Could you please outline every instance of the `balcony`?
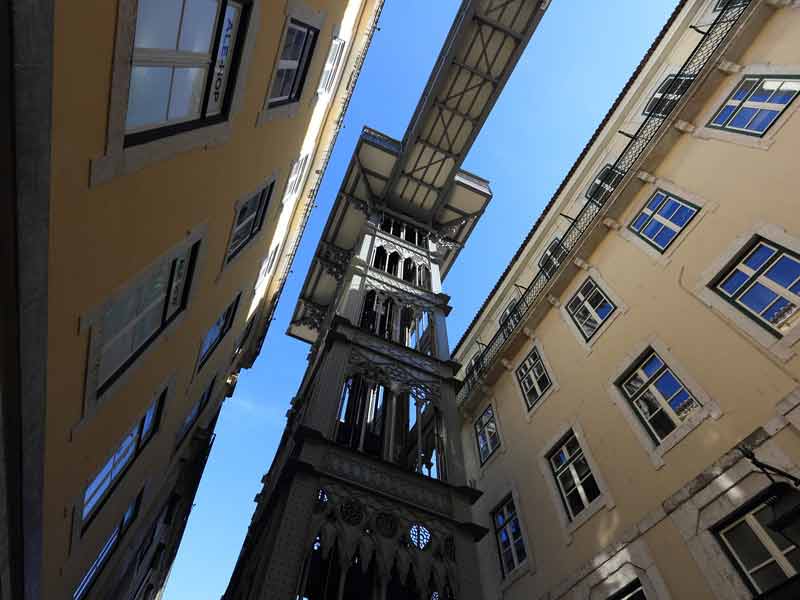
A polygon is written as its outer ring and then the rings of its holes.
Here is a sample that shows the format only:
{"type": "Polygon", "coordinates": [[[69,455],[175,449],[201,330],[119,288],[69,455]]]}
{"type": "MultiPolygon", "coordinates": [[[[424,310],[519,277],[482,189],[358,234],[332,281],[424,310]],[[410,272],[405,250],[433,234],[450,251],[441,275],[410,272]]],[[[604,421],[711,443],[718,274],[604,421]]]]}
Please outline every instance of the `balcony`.
{"type": "Polygon", "coordinates": [[[614,164],[602,172],[586,203],[559,241],[559,252],[549,254],[547,260],[539,264],[539,269],[503,325],[486,345],[474,366],[467,375],[457,395],[457,402],[460,406],[469,399],[475,389],[490,375],[496,376],[498,359],[518,337],[518,333],[533,315],[534,309],[546,297],[551,281],[560,275],[577,250],[600,220],[605,208],[619,196],[618,192],[631,181],[640,163],[665,128],[670,116],[682,102],[683,96],[693,93],[701,83],[699,75],[716,56],[717,52],[754,0],[744,0],[740,2],[730,2],[719,14],[676,75],[675,81],[691,81],[691,85],[678,87],[655,102],[650,113],[632,137],[614,164]]]}

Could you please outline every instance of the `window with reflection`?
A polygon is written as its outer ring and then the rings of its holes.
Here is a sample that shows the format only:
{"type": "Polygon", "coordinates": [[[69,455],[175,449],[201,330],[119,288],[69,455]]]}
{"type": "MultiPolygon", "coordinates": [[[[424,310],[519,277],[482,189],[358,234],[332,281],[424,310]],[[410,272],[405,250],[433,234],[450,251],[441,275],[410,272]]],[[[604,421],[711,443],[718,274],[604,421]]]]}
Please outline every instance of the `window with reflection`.
{"type": "Polygon", "coordinates": [[[131,145],[224,120],[227,116],[237,69],[249,4],[230,0],[139,0],[126,121],[125,145],[131,145]]]}
{"type": "Polygon", "coordinates": [[[708,126],[754,136],[762,137],[795,99],[800,91],[800,76],[754,76],[745,77],[714,116],[708,126]]]}
{"type": "Polygon", "coordinates": [[[301,97],[319,31],[315,28],[296,19],[290,19],[286,28],[283,46],[278,59],[277,69],[271,85],[268,102],[269,108],[297,102],[301,97]]]}
{"type": "Polygon", "coordinates": [[[570,431],[556,446],[547,457],[561,498],[569,520],[573,520],[579,515],[595,500],[601,496],[601,491],[580,444],[573,431],[570,431]]]}

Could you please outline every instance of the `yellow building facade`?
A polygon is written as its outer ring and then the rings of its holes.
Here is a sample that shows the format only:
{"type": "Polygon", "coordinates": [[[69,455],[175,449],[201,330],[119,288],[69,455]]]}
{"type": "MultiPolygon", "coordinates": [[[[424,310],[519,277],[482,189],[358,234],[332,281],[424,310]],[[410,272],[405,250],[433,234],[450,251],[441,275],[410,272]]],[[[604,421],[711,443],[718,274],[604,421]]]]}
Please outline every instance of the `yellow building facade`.
{"type": "Polygon", "coordinates": [[[800,91],[800,10],[797,3],[765,0],[684,0],[679,5],[492,291],[453,354],[463,366],[458,401],[463,419],[461,437],[471,485],[484,493],[472,508],[474,521],[490,530],[479,544],[483,597],[569,599],[712,599],[800,597],[800,552],[796,544],[800,446],[800,365],[796,343],[800,336],[800,219],[792,183],[800,142],[796,97],[800,91]]]}
{"type": "Polygon", "coordinates": [[[3,310],[3,470],[5,546],[0,554],[2,597],[62,599],[106,598],[139,600],[159,597],[183,532],[210,446],[222,400],[233,393],[239,369],[251,367],[261,347],[380,14],[382,0],[121,0],[112,2],[11,3],[3,77],[12,82],[4,99],[14,117],[5,160],[11,200],[5,222],[3,278],[14,292],[3,310]]]}

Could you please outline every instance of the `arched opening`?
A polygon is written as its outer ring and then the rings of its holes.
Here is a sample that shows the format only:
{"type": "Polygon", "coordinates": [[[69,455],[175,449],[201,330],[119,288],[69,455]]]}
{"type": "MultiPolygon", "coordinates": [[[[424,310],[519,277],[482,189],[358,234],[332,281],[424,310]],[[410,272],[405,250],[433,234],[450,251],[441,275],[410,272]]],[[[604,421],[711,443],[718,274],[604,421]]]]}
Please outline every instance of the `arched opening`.
{"type": "Polygon", "coordinates": [[[412,576],[410,570],[405,580],[401,577],[396,567],[392,568],[392,576],[387,587],[386,600],[418,600],[419,597],[414,588],[412,576]]]}
{"type": "Polygon", "coordinates": [[[377,295],[375,291],[369,291],[365,296],[359,326],[364,329],[374,333],[375,331],[377,319],[377,312],[376,307],[377,295]]]}
{"type": "Polygon", "coordinates": [[[387,252],[383,246],[378,246],[375,250],[373,260],[373,267],[380,270],[385,271],[387,264],[387,252]]]}
{"type": "Polygon", "coordinates": [[[378,313],[377,326],[375,333],[377,336],[392,340],[395,340],[394,330],[396,307],[394,301],[390,298],[385,298],[382,302],[378,303],[377,309],[378,313]]]}
{"type": "Polygon", "coordinates": [[[404,239],[409,242],[413,244],[417,244],[417,230],[414,226],[406,225],[405,230],[405,234],[404,239]]]}
{"type": "Polygon", "coordinates": [[[390,274],[396,277],[399,277],[399,271],[401,258],[398,252],[394,251],[389,255],[387,265],[386,271],[390,274]]]}
{"type": "Polygon", "coordinates": [[[417,268],[415,262],[410,258],[406,258],[403,263],[403,270],[402,277],[404,281],[414,284],[416,284],[417,278],[417,268]]]}
{"type": "Polygon", "coordinates": [[[423,289],[430,290],[431,288],[430,271],[426,265],[420,265],[417,270],[417,285],[423,289]]]}
{"type": "Polygon", "coordinates": [[[341,573],[336,547],[331,548],[327,556],[323,555],[321,539],[317,536],[305,562],[298,587],[297,599],[306,600],[338,600],[341,577],[341,573]]]}
{"type": "Polygon", "coordinates": [[[384,385],[369,382],[359,375],[354,375],[346,380],[342,390],[335,436],[336,443],[379,458],[383,457],[388,397],[388,393],[384,385]]]}
{"type": "Polygon", "coordinates": [[[403,228],[403,223],[397,220],[393,219],[392,222],[392,227],[391,234],[397,237],[402,238],[403,228]]]}

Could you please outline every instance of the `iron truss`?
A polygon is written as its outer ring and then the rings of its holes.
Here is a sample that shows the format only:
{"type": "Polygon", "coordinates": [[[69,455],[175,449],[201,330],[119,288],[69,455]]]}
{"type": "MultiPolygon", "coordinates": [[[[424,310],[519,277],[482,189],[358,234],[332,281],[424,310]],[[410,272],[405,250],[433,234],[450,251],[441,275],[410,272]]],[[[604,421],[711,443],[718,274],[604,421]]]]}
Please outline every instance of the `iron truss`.
{"type": "Polygon", "coordinates": [[[471,0],[463,4],[431,76],[403,141],[401,154],[389,179],[387,189],[391,195],[407,202],[422,216],[433,220],[445,205],[456,174],[537,24],[548,2],[541,0],[471,0]]]}

